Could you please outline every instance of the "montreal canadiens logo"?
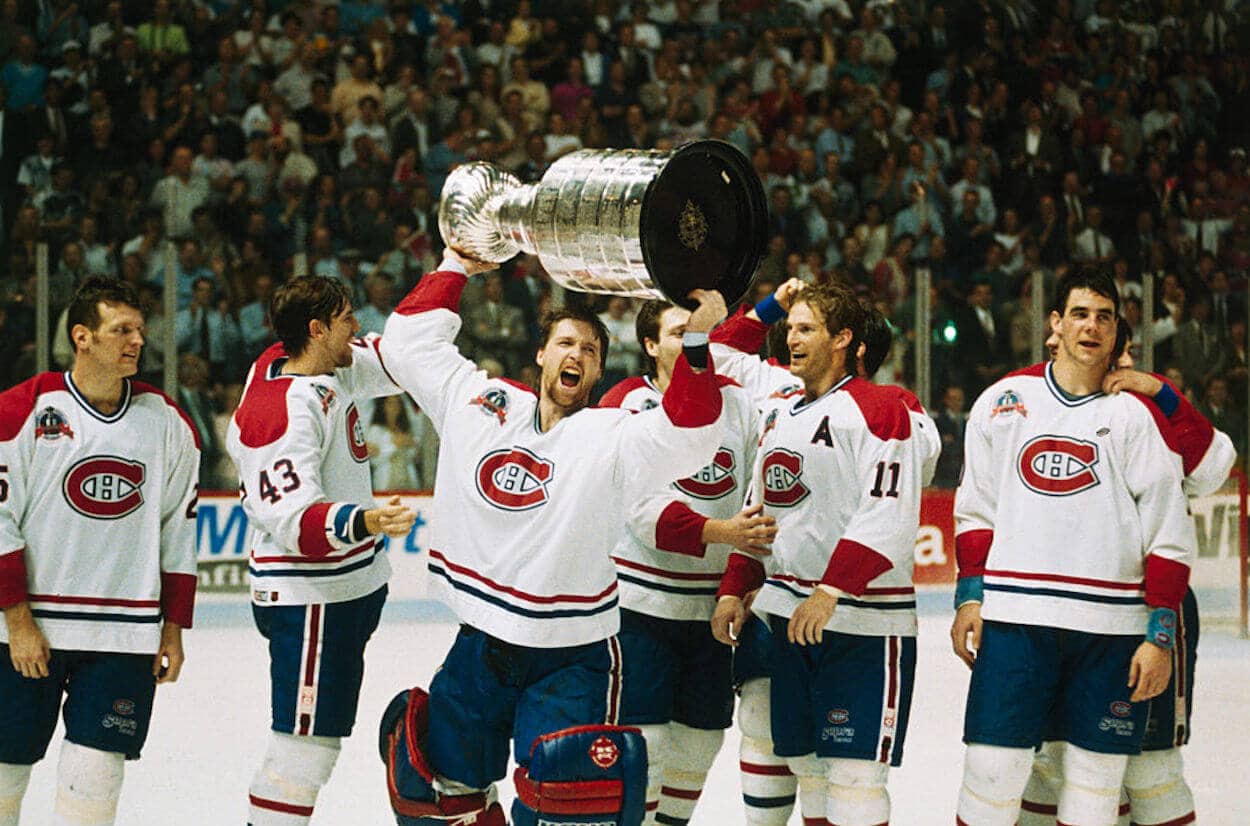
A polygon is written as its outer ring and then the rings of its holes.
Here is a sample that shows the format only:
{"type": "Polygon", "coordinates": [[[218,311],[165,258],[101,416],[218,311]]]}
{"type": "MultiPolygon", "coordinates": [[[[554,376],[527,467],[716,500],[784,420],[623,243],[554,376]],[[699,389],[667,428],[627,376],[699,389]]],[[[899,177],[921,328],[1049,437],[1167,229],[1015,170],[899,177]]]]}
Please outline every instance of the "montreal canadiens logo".
{"type": "Polygon", "coordinates": [[[790,507],[798,504],[809,495],[810,491],[801,481],[803,457],[799,454],[778,447],[765,456],[762,465],[764,488],[763,500],[766,504],[777,507],[790,507]]]}
{"type": "Polygon", "coordinates": [[[89,457],[74,465],[64,477],[62,488],[65,499],[74,510],[85,516],[101,519],[116,519],[124,517],[138,509],[144,503],[141,488],[145,480],[145,466],[141,463],[127,460],[117,457],[89,457]]]}
{"type": "Polygon", "coordinates": [[[554,465],[521,447],[490,452],[479,463],[475,474],[478,491],[491,504],[506,510],[521,511],[539,507],[547,501],[547,486],[554,473],[554,465]]]}
{"type": "Polygon", "coordinates": [[[599,736],[592,744],[588,753],[593,763],[601,769],[605,770],[616,764],[620,755],[620,750],[615,742],[605,736],[599,736]]]}
{"type": "Polygon", "coordinates": [[[850,713],[845,709],[831,709],[827,714],[827,718],[828,722],[834,725],[842,725],[847,723],[850,718],[850,713]]]}
{"type": "Polygon", "coordinates": [[[1115,717],[1124,718],[1131,716],[1132,711],[1132,707],[1130,703],[1125,701],[1116,701],[1110,704],[1110,711],[1115,717]]]}
{"type": "Polygon", "coordinates": [[[113,710],[118,714],[125,716],[132,716],[135,711],[135,705],[134,701],[127,699],[119,699],[114,701],[113,706],[113,710]]]}
{"type": "Polygon", "coordinates": [[[360,420],[359,413],[354,404],[349,408],[346,420],[348,442],[354,460],[360,464],[368,460],[368,447],[366,442],[364,428],[360,420]]]}
{"type": "Polygon", "coordinates": [[[1098,446],[1093,443],[1055,435],[1044,435],[1033,438],[1025,444],[1019,455],[1017,466],[1019,477],[1026,487],[1037,493],[1050,496],[1069,496],[1089,489],[1099,484],[1099,479],[1093,468],[1098,462],[1098,446]]]}
{"type": "Polygon", "coordinates": [[[733,473],[736,467],[736,460],[733,452],[729,448],[721,447],[712,461],[692,476],[674,483],[676,487],[691,496],[699,499],[712,500],[725,496],[736,488],[736,481],[733,473]]]}

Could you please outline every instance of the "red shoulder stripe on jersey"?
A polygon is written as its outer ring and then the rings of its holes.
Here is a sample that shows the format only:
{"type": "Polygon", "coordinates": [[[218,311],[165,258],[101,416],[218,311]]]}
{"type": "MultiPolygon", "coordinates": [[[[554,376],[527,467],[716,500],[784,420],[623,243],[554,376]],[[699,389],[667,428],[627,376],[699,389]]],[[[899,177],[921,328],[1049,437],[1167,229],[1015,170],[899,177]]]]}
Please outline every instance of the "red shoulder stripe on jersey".
{"type": "Polygon", "coordinates": [[[682,502],[674,501],[664,508],[657,522],[655,533],[656,548],[660,550],[700,558],[706,554],[706,547],[701,538],[703,528],[708,518],[695,512],[682,502]]]}
{"type": "Polygon", "coordinates": [[[20,548],[0,556],[0,609],[7,608],[27,600],[27,570],[24,558],[24,548],[20,548]]]}
{"type": "Polygon", "coordinates": [[[198,581],[196,575],[192,574],[168,572],[161,571],[161,606],[162,616],[168,621],[187,629],[192,627],[196,589],[198,581]]]}
{"type": "Polygon", "coordinates": [[[132,391],[136,396],[147,393],[159,396],[167,405],[175,410],[190,430],[197,449],[202,449],[201,437],[196,427],[186,412],[170,397],[158,388],[143,382],[132,381],[132,391]]]}
{"type": "Polygon", "coordinates": [[[0,394],[0,441],[10,441],[18,435],[35,407],[38,397],[44,393],[67,389],[63,373],[46,372],[35,376],[7,390],[0,394]]]}
{"type": "Polygon", "coordinates": [[[855,376],[843,388],[856,403],[864,418],[869,431],[880,440],[907,440],[911,434],[911,422],[906,408],[895,393],[891,389],[879,387],[864,379],[855,376]]]}
{"type": "Polygon", "coordinates": [[[1002,378],[1023,377],[1044,377],[1047,362],[1041,362],[1036,364],[1032,365],[1009,372],[1002,378]]]}
{"type": "Polygon", "coordinates": [[[683,353],[677,359],[669,386],[662,399],[662,405],[670,421],[677,427],[692,428],[713,424],[719,418],[722,407],[722,398],[716,383],[716,378],[710,358],[708,368],[699,373],[694,372],[683,353]]]}
{"type": "Polygon", "coordinates": [[[729,556],[726,569],[717,592],[717,598],[728,595],[743,597],[750,591],[761,588],[766,578],[764,567],[760,561],[742,554],[734,553],[729,556]]]}
{"type": "Polygon", "coordinates": [[[868,546],[844,538],[838,542],[823,576],[821,582],[830,585],[854,596],[862,596],[866,590],[868,583],[893,567],[892,562],[886,557],[868,546]]]}
{"type": "Polygon", "coordinates": [[[1190,575],[1190,568],[1183,563],[1154,554],[1149,554],[1145,562],[1145,601],[1148,606],[1168,608],[1178,612],[1187,589],[1190,575]]]}
{"type": "Polygon", "coordinates": [[[905,388],[894,385],[889,385],[888,387],[904,405],[910,411],[920,414],[925,415],[926,411],[915,394],[905,388]]]}
{"type": "Polygon", "coordinates": [[[286,394],[293,382],[290,377],[267,378],[266,374],[274,358],[261,365],[265,360],[263,355],[253,368],[253,376],[234,415],[235,422],[239,429],[240,442],[246,447],[259,448],[271,444],[286,433],[288,425],[286,394]]]}
{"type": "Polygon", "coordinates": [[[747,317],[747,313],[752,307],[744,303],[737,313],[727,319],[711,331],[709,338],[711,343],[722,344],[745,353],[757,353],[766,343],[770,326],[758,320],[747,317]]]}
{"type": "Polygon", "coordinates": [[[624,379],[612,387],[600,398],[598,406],[605,408],[620,408],[626,396],[631,392],[646,385],[646,379],[641,376],[632,376],[624,379]]]}
{"type": "Polygon", "coordinates": [[[426,274],[396,308],[395,312],[401,315],[412,315],[437,309],[446,309],[457,313],[462,292],[469,279],[466,275],[452,271],[437,271],[426,274]]]}
{"type": "Polygon", "coordinates": [[[718,388],[731,387],[741,387],[742,385],[731,377],[717,374],[716,379],[718,388]]]}
{"type": "Polygon", "coordinates": [[[959,578],[978,576],[984,575],[987,558],[993,539],[993,531],[989,529],[977,529],[956,535],[956,555],[959,578]]]}
{"type": "Polygon", "coordinates": [[[528,385],[522,382],[502,376],[496,379],[514,388],[536,397],[538,395],[534,389],[528,385]]]}
{"type": "Polygon", "coordinates": [[[300,553],[318,560],[335,550],[326,537],[326,521],[329,510],[333,507],[332,503],[320,502],[308,507],[301,516],[298,543],[298,549],[300,553]]]}

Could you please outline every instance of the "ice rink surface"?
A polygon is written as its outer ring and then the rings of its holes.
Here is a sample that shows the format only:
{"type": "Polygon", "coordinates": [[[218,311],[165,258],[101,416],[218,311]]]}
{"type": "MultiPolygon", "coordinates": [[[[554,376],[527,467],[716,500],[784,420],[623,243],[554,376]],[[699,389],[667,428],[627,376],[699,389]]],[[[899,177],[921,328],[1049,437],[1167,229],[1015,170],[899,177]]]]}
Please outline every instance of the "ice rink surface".
{"type": "MultiPolygon", "coordinates": [[[[196,628],[185,635],[188,662],[178,683],[159,688],[152,730],[141,762],[129,764],[117,822],[121,826],[240,826],[246,822],[246,791],[265,744],[269,722],[267,659],[264,641],[254,629],[246,605],[201,605],[196,628]]],[[[335,773],[318,800],[313,823],[329,826],[382,826],[393,824],[376,747],[377,720],[395,691],[412,684],[427,685],[454,637],[455,625],[427,604],[392,603],[367,651],[367,664],[356,734],[345,742],[335,773]]],[[[922,601],[917,681],[903,767],[890,775],[894,826],[949,826],[952,822],[962,765],[961,727],[968,672],[949,650],[949,614],[935,606],[948,604],[944,599],[922,601]]],[[[1201,826],[1245,826],[1250,823],[1250,795],[1246,789],[1250,750],[1250,643],[1220,629],[1204,629],[1199,650],[1193,742],[1184,752],[1201,826]]],[[[737,734],[731,729],[692,822],[704,826],[743,823],[737,772],[737,734]]],[[[60,731],[45,760],[35,768],[23,810],[22,826],[49,826],[60,731]]],[[[510,782],[499,786],[506,803],[511,799],[510,782]]]]}

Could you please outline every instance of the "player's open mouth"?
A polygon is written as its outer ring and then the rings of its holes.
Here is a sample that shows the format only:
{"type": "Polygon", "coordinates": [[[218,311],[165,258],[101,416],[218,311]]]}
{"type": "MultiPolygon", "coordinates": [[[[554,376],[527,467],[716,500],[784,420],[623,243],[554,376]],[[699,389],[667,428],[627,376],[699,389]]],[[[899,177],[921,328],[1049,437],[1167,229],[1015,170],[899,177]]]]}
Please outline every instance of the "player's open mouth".
{"type": "Polygon", "coordinates": [[[561,371],[560,376],[560,382],[562,386],[569,388],[576,387],[580,382],[581,374],[576,371],[566,369],[561,371]]]}

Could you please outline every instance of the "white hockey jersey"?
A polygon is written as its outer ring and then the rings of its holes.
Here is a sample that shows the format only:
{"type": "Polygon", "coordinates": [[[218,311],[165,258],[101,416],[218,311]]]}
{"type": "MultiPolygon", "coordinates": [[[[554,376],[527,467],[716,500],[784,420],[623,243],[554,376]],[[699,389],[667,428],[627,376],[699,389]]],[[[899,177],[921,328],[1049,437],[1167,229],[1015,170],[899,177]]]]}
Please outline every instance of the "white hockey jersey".
{"type": "MultiPolygon", "coordinates": [[[[127,379],[120,408],[107,416],[94,409],[75,387],[69,373],[44,373],[0,394],[0,608],[27,601],[51,648],[148,654],[158,651],[162,618],[188,628],[192,624],[196,578],[196,484],[199,467],[198,438],[189,420],[168,397],[151,386],[127,379]]],[[[0,622],[0,641],[8,642],[7,626],[0,622]]]]}
{"type": "Polygon", "coordinates": [[[1197,543],[1182,491],[1182,460],[1164,441],[1168,425],[1158,407],[1132,393],[1068,397],[1055,382],[1052,364],[1040,364],[1008,375],[989,387],[971,408],[965,440],[965,468],[955,501],[956,545],[961,577],[983,576],[983,619],[1064,628],[1102,634],[1141,635],[1146,627],[1148,605],[1177,609],[1187,584],[1189,555],[1197,543]]]}
{"type": "Polygon", "coordinates": [[[456,310],[467,276],[445,268],[425,276],[388,319],[381,350],[389,370],[429,416],[441,437],[430,545],[430,570],[443,585],[446,599],[461,621],[510,643],[533,647],[565,647],[607,639],[619,630],[618,583],[610,555],[625,521],[624,505],[657,478],[681,478],[697,471],[713,457],[721,436],[721,398],[713,371],[695,374],[681,357],[660,416],[634,416],[616,409],[585,409],[562,419],[545,433],[539,429],[538,398],[528,389],[505,380],[491,380],[458,352],[453,342],[461,322],[456,310]]]}
{"type": "MultiPolygon", "coordinates": [[[[741,510],[756,454],[755,404],[737,384],[721,376],[724,435],[713,460],[691,476],[667,484],[628,505],[627,524],[613,551],[620,587],[621,607],[649,615],[674,620],[710,620],[715,607],[715,597],[731,546],[720,544],[705,545],[700,538],[707,519],[730,519],[741,510]]],[[[660,406],[662,394],[649,377],[629,377],[608,391],[599,402],[601,407],[618,407],[638,414],[660,406]]]]}
{"type": "Polygon", "coordinates": [[[381,364],[376,333],[354,341],[352,366],[324,375],[285,375],[279,372],[288,359],[280,344],[273,345],[253,364],[243,396],[228,429],[227,448],[239,473],[242,504],[249,521],[250,573],[253,604],[262,605],[310,604],[348,601],[372,593],[387,582],[391,570],[378,536],[355,537],[350,527],[357,510],[374,507],[368,452],[355,400],[401,393],[381,364]]]}

